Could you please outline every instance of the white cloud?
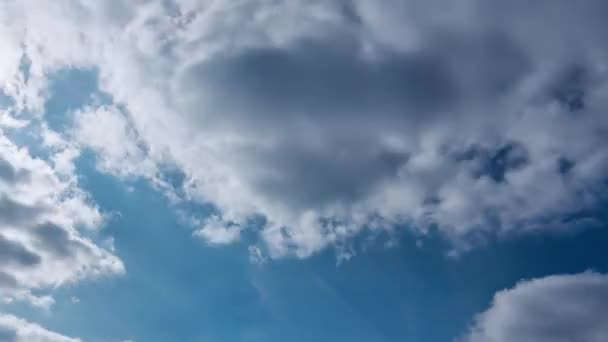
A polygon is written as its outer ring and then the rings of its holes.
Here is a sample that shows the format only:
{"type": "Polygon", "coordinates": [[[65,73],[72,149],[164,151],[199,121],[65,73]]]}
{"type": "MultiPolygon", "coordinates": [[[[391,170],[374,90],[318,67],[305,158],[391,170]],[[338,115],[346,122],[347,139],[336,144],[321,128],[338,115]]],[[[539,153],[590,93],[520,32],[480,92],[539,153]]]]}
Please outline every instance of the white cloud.
{"type": "MultiPolygon", "coordinates": [[[[604,198],[603,182],[608,166],[606,146],[606,59],[608,52],[604,42],[606,4],[602,1],[567,2],[541,1],[530,9],[526,1],[511,2],[468,0],[457,4],[447,1],[284,1],[114,1],[110,4],[82,0],[53,2],[9,1],[3,4],[1,36],[7,40],[7,59],[0,68],[4,92],[23,108],[40,108],[49,71],[70,67],[91,67],[99,72],[101,88],[121,106],[87,106],[77,115],[76,138],[80,145],[91,147],[99,154],[101,169],[123,176],[130,173],[156,179],[156,166],[166,163],[176,164],[185,174],[186,199],[213,204],[222,220],[241,228],[250,217],[265,217],[260,235],[271,257],[310,255],[328,246],[339,245],[365,228],[390,230],[399,223],[423,235],[435,229],[452,240],[459,251],[491,236],[534,231],[556,231],[576,229],[594,222],[593,210],[604,198]],[[24,53],[32,61],[28,83],[17,67],[24,53]]],[[[196,233],[212,243],[236,241],[239,230],[216,225],[202,228],[196,233]]]]}
{"type": "Polygon", "coordinates": [[[27,149],[19,148],[0,131],[0,281],[1,299],[5,301],[22,300],[27,301],[36,306],[47,308],[54,302],[48,291],[56,287],[82,279],[125,272],[121,261],[109,251],[100,247],[81,233],[81,229],[95,229],[102,223],[103,217],[97,208],[93,205],[85,192],[80,189],[73,174],[62,174],[48,162],[31,156],[27,149]]]}
{"type": "Polygon", "coordinates": [[[194,232],[195,236],[202,238],[209,243],[215,245],[220,245],[229,244],[238,241],[240,237],[241,228],[238,226],[222,220],[222,219],[216,216],[212,216],[205,220],[202,227],[194,232]]]}
{"type": "Polygon", "coordinates": [[[39,325],[14,316],[0,313],[0,340],[7,342],[79,342],[81,339],[72,338],[50,331],[39,325]]]}
{"type": "Polygon", "coordinates": [[[557,275],[520,282],[514,288],[497,292],[489,309],[476,317],[469,333],[464,340],[471,342],[505,342],[510,341],[533,342],[558,342],[577,341],[598,342],[608,340],[608,275],[590,272],[570,275],[557,275]]]}
{"type": "Polygon", "coordinates": [[[120,176],[124,176],[136,174],[152,177],[156,171],[155,167],[147,157],[144,144],[138,140],[137,134],[132,129],[119,109],[113,106],[103,106],[96,108],[85,107],[75,114],[75,122],[73,133],[75,140],[82,146],[93,149],[99,157],[98,165],[105,171],[120,176]]]}

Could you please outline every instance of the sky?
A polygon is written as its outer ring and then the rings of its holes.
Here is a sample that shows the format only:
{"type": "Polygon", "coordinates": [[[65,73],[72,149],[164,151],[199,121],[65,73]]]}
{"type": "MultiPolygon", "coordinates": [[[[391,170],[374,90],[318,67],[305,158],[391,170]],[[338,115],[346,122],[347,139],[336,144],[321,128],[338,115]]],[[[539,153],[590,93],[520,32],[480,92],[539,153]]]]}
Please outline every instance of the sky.
{"type": "Polygon", "coordinates": [[[562,1],[488,0],[293,0],[59,0],[55,1],[0,0],[0,269],[0,342],[310,341],[599,342],[608,341],[608,148],[608,3],[601,0],[562,1]]]}

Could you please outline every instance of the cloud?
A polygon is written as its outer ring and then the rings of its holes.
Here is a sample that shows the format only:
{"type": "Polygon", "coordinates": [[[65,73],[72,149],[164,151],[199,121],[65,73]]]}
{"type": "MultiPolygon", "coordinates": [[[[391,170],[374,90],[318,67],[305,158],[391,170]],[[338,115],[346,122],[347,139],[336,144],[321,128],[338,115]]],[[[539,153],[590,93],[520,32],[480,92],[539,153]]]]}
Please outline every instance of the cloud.
{"type": "Polygon", "coordinates": [[[363,230],[393,231],[396,226],[407,227],[420,236],[436,231],[452,241],[456,251],[463,251],[491,238],[531,232],[572,231],[601,221],[595,210],[605,199],[605,175],[608,168],[606,141],[607,72],[604,62],[608,54],[604,40],[606,4],[599,0],[572,2],[539,1],[531,8],[526,1],[393,1],[239,1],[169,1],[113,2],[112,6],[79,1],[44,4],[11,1],[4,4],[2,37],[6,37],[8,56],[2,65],[3,92],[15,102],[15,108],[40,108],[51,71],[76,68],[98,71],[100,89],[111,96],[112,104],[89,103],[75,114],[74,138],[80,147],[93,149],[98,155],[100,169],[121,176],[141,176],[159,182],[162,165],[175,165],[184,176],[178,185],[182,199],[213,205],[218,221],[229,222],[231,227],[205,226],[195,234],[213,243],[235,241],[250,219],[262,217],[258,234],[269,257],[308,256],[328,246],[339,246],[363,230]],[[22,55],[29,60],[28,82],[19,67],[22,55]]]}
{"type": "Polygon", "coordinates": [[[527,342],[560,341],[583,341],[596,342],[608,340],[608,275],[591,272],[570,275],[557,275],[522,281],[513,288],[497,292],[490,308],[476,317],[470,331],[464,340],[471,342],[483,341],[488,342],[517,341],[527,342]]]}
{"type": "Polygon", "coordinates": [[[79,342],[81,339],[72,338],[50,331],[39,325],[14,316],[0,313],[0,341],[9,342],[79,342]]]}
{"type": "Polygon", "coordinates": [[[8,240],[3,237],[0,237],[0,245],[2,252],[0,252],[0,256],[2,259],[2,263],[7,264],[13,264],[17,266],[26,267],[33,266],[40,263],[40,256],[29,251],[25,247],[18,243],[8,240]]]}
{"type": "Polygon", "coordinates": [[[52,163],[32,156],[26,148],[19,148],[0,130],[0,281],[1,299],[5,301],[24,300],[36,306],[47,308],[53,303],[52,297],[46,294],[53,288],[85,278],[124,273],[124,267],[120,259],[107,250],[100,247],[81,233],[81,229],[96,229],[102,222],[103,218],[99,211],[90,201],[86,193],[79,188],[75,176],[58,173],[52,163]]]}
{"type": "Polygon", "coordinates": [[[231,225],[231,223],[222,221],[218,216],[212,216],[203,223],[203,227],[194,232],[194,235],[203,239],[213,245],[220,245],[229,244],[238,241],[240,237],[240,233],[241,229],[237,226],[231,225]]]}
{"type": "Polygon", "coordinates": [[[156,171],[155,165],[146,158],[146,145],[138,139],[137,134],[129,124],[119,108],[103,105],[96,108],[85,107],[75,114],[75,120],[72,132],[75,141],[81,145],[94,151],[99,156],[98,165],[103,171],[121,176],[126,176],[136,174],[153,176],[156,171]]]}

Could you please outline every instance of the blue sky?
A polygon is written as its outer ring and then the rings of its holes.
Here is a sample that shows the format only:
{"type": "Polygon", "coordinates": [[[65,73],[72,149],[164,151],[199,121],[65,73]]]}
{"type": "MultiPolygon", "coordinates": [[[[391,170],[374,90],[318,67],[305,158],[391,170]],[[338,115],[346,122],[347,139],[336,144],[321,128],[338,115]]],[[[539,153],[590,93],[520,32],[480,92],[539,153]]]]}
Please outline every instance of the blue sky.
{"type": "Polygon", "coordinates": [[[8,0],[0,5],[0,40],[7,55],[0,63],[0,342],[310,341],[599,342],[608,340],[607,171],[608,46],[604,41],[608,7],[603,1],[540,1],[533,9],[524,1],[468,1],[456,4],[445,0],[335,1],[152,1],[58,1],[47,4],[8,0]]]}
{"type": "Polygon", "coordinates": [[[180,222],[167,199],[143,181],[121,182],[96,172],[92,158],[83,158],[80,167],[83,187],[89,191],[104,210],[122,213],[108,224],[102,235],[114,237],[117,253],[125,263],[128,275],[120,278],[88,282],[57,291],[58,301],[51,314],[33,311],[22,306],[10,308],[69,336],[78,336],[87,341],[115,341],[128,338],[138,341],[261,341],[283,340],[296,341],[403,341],[447,341],[465,332],[471,317],[488,306],[495,292],[510,287],[520,280],[564,273],[579,273],[590,269],[600,272],[608,271],[605,248],[608,236],[604,229],[592,229],[576,235],[556,236],[532,236],[480,248],[457,259],[446,257],[444,242],[433,240],[418,248],[412,236],[401,235],[399,246],[387,249],[380,243],[374,244],[363,254],[337,266],[335,252],[327,251],[304,261],[294,260],[275,261],[259,266],[247,261],[247,242],[220,248],[209,248],[192,238],[190,230],[180,222]],[[72,295],[79,299],[78,303],[71,303],[72,295]]]}

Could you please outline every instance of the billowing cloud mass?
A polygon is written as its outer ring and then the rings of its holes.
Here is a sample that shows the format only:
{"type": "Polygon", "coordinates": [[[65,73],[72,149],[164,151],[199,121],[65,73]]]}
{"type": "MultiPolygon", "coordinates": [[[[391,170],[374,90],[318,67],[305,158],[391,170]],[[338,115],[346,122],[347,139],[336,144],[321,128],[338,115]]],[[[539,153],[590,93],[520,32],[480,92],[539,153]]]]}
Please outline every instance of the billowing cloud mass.
{"type": "Polygon", "coordinates": [[[598,342],[608,340],[608,275],[590,272],[580,274],[551,276],[520,282],[514,288],[498,292],[495,296],[490,308],[476,317],[470,332],[464,341],[473,342],[502,342],[510,341],[533,342],[556,342],[577,341],[598,342]]]}
{"type": "Polygon", "coordinates": [[[183,199],[214,205],[216,214],[194,234],[214,244],[233,242],[255,220],[264,250],[272,257],[310,255],[328,246],[348,244],[350,238],[364,230],[384,232],[401,225],[420,235],[436,231],[452,241],[457,252],[492,237],[530,232],[571,230],[598,224],[597,207],[604,199],[608,164],[607,67],[608,48],[604,35],[608,28],[608,3],[602,0],[565,1],[489,1],[485,0],[297,1],[90,1],[80,0],[43,2],[8,0],[0,4],[0,36],[6,56],[0,64],[1,89],[14,103],[6,120],[18,121],[20,112],[41,113],[50,74],[63,69],[94,70],[99,76],[99,87],[110,99],[108,104],[93,101],[74,113],[74,131],[64,138],[98,153],[101,169],[120,176],[142,176],[154,180],[166,164],[178,169],[185,177],[179,184],[183,199]]]}
{"type": "Polygon", "coordinates": [[[12,315],[0,314],[0,341],[7,342],[80,342],[80,339],[71,338],[48,330],[38,325],[19,318],[12,315]]]}

